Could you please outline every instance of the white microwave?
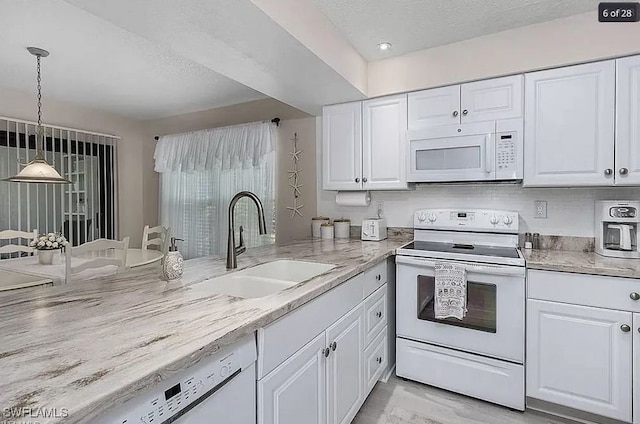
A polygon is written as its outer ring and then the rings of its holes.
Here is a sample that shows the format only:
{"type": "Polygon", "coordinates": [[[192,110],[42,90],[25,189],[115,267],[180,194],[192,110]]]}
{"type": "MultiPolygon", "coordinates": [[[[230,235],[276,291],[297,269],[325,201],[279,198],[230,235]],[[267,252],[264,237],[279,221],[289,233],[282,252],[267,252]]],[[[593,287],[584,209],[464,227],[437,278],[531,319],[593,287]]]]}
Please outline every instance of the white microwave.
{"type": "Polygon", "coordinates": [[[412,182],[443,182],[521,180],[523,173],[523,122],[522,118],[504,120],[443,126],[409,132],[409,150],[407,172],[407,181],[412,182]]]}

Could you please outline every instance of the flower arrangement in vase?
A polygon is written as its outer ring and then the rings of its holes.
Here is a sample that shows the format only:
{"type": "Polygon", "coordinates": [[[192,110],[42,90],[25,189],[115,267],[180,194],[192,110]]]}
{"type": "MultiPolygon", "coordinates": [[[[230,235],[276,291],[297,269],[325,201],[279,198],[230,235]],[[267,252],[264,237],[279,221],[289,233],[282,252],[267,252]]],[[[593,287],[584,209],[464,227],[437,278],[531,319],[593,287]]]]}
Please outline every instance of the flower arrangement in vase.
{"type": "Polygon", "coordinates": [[[39,236],[39,237],[31,242],[30,246],[38,250],[38,259],[40,264],[47,265],[52,265],[54,253],[59,250],[68,245],[68,242],[64,236],[59,233],[48,233],[48,234],[39,236]]]}

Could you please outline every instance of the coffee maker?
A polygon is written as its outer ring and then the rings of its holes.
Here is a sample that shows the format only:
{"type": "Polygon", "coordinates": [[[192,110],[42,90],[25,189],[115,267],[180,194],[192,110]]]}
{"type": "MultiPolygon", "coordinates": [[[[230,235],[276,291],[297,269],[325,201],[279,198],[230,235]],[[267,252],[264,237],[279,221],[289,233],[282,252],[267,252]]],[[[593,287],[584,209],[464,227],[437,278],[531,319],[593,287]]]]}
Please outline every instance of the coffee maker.
{"type": "Polygon", "coordinates": [[[598,201],[595,206],[596,228],[595,252],[603,256],[623,258],[640,258],[640,252],[638,244],[638,233],[640,226],[640,201],[598,201]]]}

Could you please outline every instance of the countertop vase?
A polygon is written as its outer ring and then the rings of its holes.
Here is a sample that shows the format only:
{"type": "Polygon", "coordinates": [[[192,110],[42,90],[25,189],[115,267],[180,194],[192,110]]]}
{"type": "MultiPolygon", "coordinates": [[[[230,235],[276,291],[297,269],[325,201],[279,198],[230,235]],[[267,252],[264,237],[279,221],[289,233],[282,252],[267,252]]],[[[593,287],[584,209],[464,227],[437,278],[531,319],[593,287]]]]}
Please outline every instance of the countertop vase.
{"type": "Polygon", "coordinates": [[[58,253],[60,251],[57,249],[53,249],[51,250],[38,250],[38,260],[40,264],[45,265],[52,265],[53,263],[54,254],[58,253]]]}

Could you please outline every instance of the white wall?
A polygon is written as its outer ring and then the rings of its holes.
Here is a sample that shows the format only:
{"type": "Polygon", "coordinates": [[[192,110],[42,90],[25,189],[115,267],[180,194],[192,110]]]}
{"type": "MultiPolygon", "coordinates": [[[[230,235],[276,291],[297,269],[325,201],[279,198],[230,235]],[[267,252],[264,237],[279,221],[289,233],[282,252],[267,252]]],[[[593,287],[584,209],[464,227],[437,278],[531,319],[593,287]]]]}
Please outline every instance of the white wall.
{"type": "Polygon", "coordinates": [[[368,96],[372,97],[394,93],[421,89],[492,77],[625,55],[640,53],[640,24],[598,23],[596,11],[538,24],[514,29],[370,63],[369,70],[368,96]]]}
{"type": "Polygon", "coordinates": [[[439,184],[437,185],[419,185],[415,191],[401,192],[371,192],[372,201],[368,208],[355,208],[339,207],[335,205],[335,192],[319,191],[318,214],[335,218],[343,216],[352,219],[352,225],[359,225],[362,218],[376,216],[377,203],[381,200],[384,204],[384,214],[390,227],[412,227],[412,214],[416,209],[427,208],[476,208],[514,210],[520,213],[520,232],[537,232],[541,234],[594,237],[594,200],[640,200],[640,188],[524,188],[515,184],[479,184],[449,185],[439,184]],[[534,200],[544,200],[548,202],[547,219],[534,218],[534,200]]]}

